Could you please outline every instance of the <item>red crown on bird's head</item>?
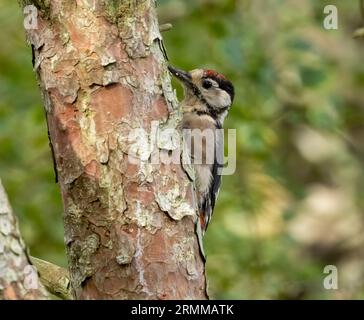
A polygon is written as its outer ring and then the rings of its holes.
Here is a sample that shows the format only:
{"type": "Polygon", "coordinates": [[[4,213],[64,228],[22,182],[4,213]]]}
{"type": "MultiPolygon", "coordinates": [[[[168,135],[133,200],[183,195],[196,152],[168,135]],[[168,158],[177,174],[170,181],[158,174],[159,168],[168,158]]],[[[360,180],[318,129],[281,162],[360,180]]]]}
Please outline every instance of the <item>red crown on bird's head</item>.
{"type": "Polygon", "coordinates": [[[227,81],[227,78],[222,74],[210,69],[206,69],[205,71],[204,69],[204,74],[203,76],[207,78],[216,78],[222,80],[227,81]]]}
{"type": "Polygon", "coordinates": [[[234,88],[230,80],[229,80],[222,74],[210,69],[205,69],[203,73],[203,78],[209,78],[214,80],[218,83],[220,88],[224,90],[230,95],[231,101],[233,101],[235,93],[234,90],[234,88]]]}

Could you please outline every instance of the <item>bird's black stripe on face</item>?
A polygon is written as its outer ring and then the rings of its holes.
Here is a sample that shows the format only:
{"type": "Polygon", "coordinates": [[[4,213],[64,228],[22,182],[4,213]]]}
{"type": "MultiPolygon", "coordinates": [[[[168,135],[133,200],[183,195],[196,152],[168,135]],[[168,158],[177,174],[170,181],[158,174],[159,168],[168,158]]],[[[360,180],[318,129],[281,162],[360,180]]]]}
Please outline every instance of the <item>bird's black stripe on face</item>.
{"type": "Polygon", "coordinates": [[[219,108],[217,109],[210,105],[206,100],[197,86],[191,83],[190,86],[190,87],[193,91],[194,95],[198,97],[201,102],[206,106],[208,111],[207,112],[203,111],[198,111],[197,114],[201,115],[206,114],[211,116],[215,119],[229,109],[230,106],[228,106],[224,108],[219,108]]]}
{"type": "Polygon", "coordinates": [[[221,89],[225,90],[230,96],[231,100],[231,102],[233,102],[235,94],[235,92],[234,87],[230,81],[220,81],[219,85],[221,89]]]}
{"type": "Polygon", "coordinates": [[[218,83],[220,89],[221,89],[227,92],[229,95],[231,99],[231,103],[232,103],[234,99],[235,93],[234,87],[230,81],[222,78],[223,77],[204,77],[201,79],[210,79],[218,83]]]}

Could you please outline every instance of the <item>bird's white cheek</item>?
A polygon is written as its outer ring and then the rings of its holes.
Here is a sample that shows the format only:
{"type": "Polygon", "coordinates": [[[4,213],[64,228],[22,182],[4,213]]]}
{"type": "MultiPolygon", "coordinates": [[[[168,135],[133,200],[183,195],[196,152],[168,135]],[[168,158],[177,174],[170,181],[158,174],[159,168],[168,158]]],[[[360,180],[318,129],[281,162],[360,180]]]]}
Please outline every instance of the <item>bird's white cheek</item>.
{"type": "Polygon", "coordinates": [[[220,90],[219,91],[209,95],[210,96],[205,96],[208,103],[213,106],[217,108],[225,108],[231,105],[231,100],[230,96],[224,91],[220,90]]]}
{"type": "Polygon", "coordinates": [[[231,99],[229,95],[224,91],[220,93],[220,98],[221,104],[220,104],[222,108],[227,107],[231,105],[231,99]]]}

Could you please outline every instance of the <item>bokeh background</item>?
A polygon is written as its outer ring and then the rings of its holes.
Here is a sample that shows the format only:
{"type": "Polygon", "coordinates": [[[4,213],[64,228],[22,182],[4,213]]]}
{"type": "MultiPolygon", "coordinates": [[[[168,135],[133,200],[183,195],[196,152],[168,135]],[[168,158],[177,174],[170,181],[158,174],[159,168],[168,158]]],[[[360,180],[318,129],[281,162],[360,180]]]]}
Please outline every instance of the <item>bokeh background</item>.
{"type": "MultiPolygon", "coordinates": [[[[236,99],[225,126],[237,129],[237,169],[234,175],[225,177],[213,221],[205,238],[209,287],[212,298],[231,299],[364,299],[364,66],[363,61],[364,39],[352,39],[354,30],[364,25],[357,0],[163,0],[157,1],[161,23],[173,23],[173,29],[163,35],[171,63],[182,68],[206,67],[219,70],[232,80],[236,89],[236,99]],[[339,30],[323,29],[323,7],[328,4],[336,5],[339,12],[339,30]],[[336,265],[339,276],[339,290],[325,290],[323,285],[325,265],[336,265]]],[[[15,0],[0,0],[0,174],[32,255],[66,266],[65,251],[63,243],[62,210],[58,186],[54,182],[54,176],[41,98],[31,66],[31,53],[25,42],[21,12],[15,0]]]]}

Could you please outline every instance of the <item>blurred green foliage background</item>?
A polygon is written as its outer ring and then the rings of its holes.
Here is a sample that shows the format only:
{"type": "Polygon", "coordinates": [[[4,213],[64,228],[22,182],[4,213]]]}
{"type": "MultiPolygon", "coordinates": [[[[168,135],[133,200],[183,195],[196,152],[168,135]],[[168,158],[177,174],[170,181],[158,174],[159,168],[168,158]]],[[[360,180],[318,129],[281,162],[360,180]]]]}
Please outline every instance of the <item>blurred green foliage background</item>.
{"type": "MultiPolygon", "coordinates": [[[[165,44],[172,64],[185,69],[207,67],[220,71],[233,81],[236,89],[236,100],[224,127],[237,129],[237,169],[234,175],[225,177],[213,220],[205,238],[209,287],[212,298],[233,299],[317,299],[364,298],[364,84],[364,39],[352,39],[354,29],[364,25],[357,0],[162,0],[157,2],[161,23],[170,22],[175,27],[164,35],[165,44]],[[339,14],[339,30],[323,29],[323,7],[328,4],[336,4],[339,14]],[[336,265],[339,275],[339,290],[324,290],[325,265],[336,265]]],[[[32,69],[30,48],[26,46],[21,12],[15,0],[0,0],[0,174],[20,223],[20,227],[33,255],[66,266],[62,222],[62,206],[58,187],[55,182],[41,98],[32,69]]]]}

